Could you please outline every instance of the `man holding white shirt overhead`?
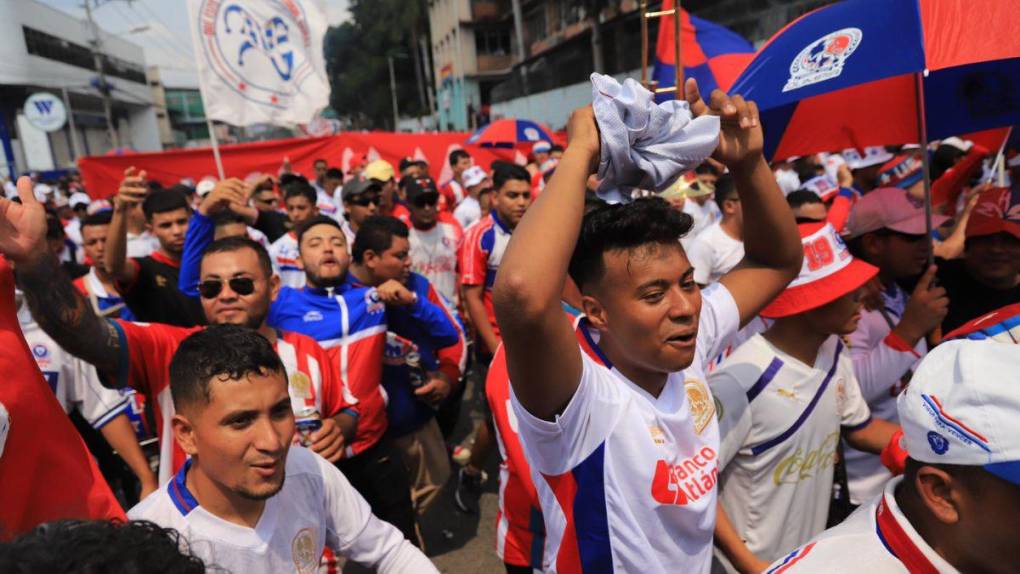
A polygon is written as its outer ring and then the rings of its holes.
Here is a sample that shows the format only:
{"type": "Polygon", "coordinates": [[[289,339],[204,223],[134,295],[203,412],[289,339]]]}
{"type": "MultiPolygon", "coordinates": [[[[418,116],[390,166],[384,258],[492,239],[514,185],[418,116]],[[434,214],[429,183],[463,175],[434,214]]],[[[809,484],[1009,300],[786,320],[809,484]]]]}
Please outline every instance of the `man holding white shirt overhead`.
{"type": "Polygon", "coordinates": [[[733,172],[747,218],[748,252],[742,264],[701,295],[679,239],[690,227],[690,220],[657,197],[601,207],[584,214],[585,184],[600,156],[600,140],[592,109],[575,110],[568,126],[572,139],[544,193],[523,218],[508,246],[494,286],[494,303],[503,338],[512,388],[511,399],[525,453],[540,489],[547,541],[546,571],[708,572],[710,565],[716,498],[718,430],[703,365],[718,353],[740,326],[755,316],[797,274],[802,256],[796,226],[762,154],[762,135],[755,104],[715,91],[708,106],[701,98],[695,81],[689,80],[685,89],[694,115],[721,114],[722,131],[715,157],[733,172]],[[599,361],[582,352],[570,322],[560,310],[560,298],[568,270],[581,292],[588,325],[586,339],[599,361]]]}

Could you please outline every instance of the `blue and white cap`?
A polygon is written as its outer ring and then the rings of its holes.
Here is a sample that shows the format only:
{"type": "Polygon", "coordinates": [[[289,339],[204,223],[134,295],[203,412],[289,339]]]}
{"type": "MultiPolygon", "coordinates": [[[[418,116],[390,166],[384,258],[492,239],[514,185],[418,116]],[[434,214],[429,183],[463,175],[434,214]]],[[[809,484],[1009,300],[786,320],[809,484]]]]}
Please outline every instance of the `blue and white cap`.
{"type": "Polygon", "coordinates": [[[1020,346],[989,341],[961,339],[946,342],[933,349],[920,363],[908,387],[897,399],[898,412],[903,432],[903,443],[910,457],[920,462],[978,466],[1014,484],[1020,485],[1020,368],[1020,346]]]}

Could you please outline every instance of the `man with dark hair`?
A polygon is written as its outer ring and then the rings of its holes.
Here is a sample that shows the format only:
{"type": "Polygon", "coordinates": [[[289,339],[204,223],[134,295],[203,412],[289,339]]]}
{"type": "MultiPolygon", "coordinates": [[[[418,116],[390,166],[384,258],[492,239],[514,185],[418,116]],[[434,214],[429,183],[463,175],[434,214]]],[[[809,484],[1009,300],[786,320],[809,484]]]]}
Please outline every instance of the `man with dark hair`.
{"type": "Polygon", "coordinates": [[[448,213],[439,211],[440,193],[431,177],[426,176],[419,178],[408,178],[403,187],[410,215],[409,222],[405,222],[409,228],[410,254],[412,269],[423,276],[438,289],[439,293],[456,307],[460,303],[457,267],[457,252],[463,237],[462,227],[448,213]]]}
{"type": "Polygon", "coordinates": [[[105,246],[103,263],[107,271],[116,282],[117,288],[136,320],[163,323],[188,327],[204,323],[201,308],[191,299],[181,294],[177,287],[181,256],[191,211],[186,198],[180,193],[167,190],[147,191],[144,171],[137,174],[129,169],[114,200],[114,208],[105,246]],[[159,248],[150,255],[139,258],[128,257],[127,250],[130,213],[136,203],[141,203],[147,224],[159,242],[159,248]]]}
{"type": "Polygon", "coordinates": [[[904,435],[899,442],[908,454],[904,476],[891,479],[880,493],[841,524],[778,560],[768,572],[801,573],[824,572],[838,574],[862,572],[877,574],[919,572],[1020,572],[1020,555],[1017,551],[1015,534],[1020,525],[1020,452],[1016,427],[1020,414],[1020,347],[1014,344],[967,339],[945,342],[931,351],[920,363],[909,385],[896,401],[904,435]]]}
{"type": "Polygon", "coordinates": [[[315,160],[314,167],[316,176],[314,181],[309,185],[315,190],[316,196],[314,204],[317,208],[318,212],[338,220],[341,215],[338,203],[334,202],[333,190],[343,183],[343,172],[336,168],[329,169],[326,160],[320,158],[315,160]],[[336,176],[339,171],[339,177],[336,176]]]}
{"type": "MultiPolygon", "coordinates": [[[[487,366],[501,341],[500,330],[493,308],[492,291],[495,276],[514,230],[531,204],[530,174],[522,166],[494,161],[492,210],[466,232],[459,255],[465,310],[475,332],[477,361],[480,365],[487,366]]],[[[490,425],[484,420],[475,425],[475,438],[469,462],[460,470],[455,500],[462,511],[476,512],[482,484],[486,478],[481,466],[491,452],[494,444],[490,425]]]]}
{"type": "Polygon", "coordinates": [[[492,293],[493,281],[512,233],[531,204],[530,174],[522,167],[510,164],[503,164],[494,168],[493,183],[494,187],[492,212],[469,230],[465,236],[460,252],[461,283],[464,289],[465,307],[480,343],[479,351],[489,359],[499,343],[500,334],[492,306],[492,293]]]}
{"type": "Polygon", "coordinates": [[[452,171],[452,178],[440,187],[441,199],[439,207],[441,211],[452,213],[457,206],[465,198],[465,192],[462,180],[462,174],[473,165],[473,160],[469,154],[464,149],[457,149],[450,152],[448,159],[449,165],[452,171]]]}
{"type": "MultiPolygon", "coordinates": [[[[172,440],[169,424],[174,414],[168,376],[168,365],[181,340],[200,328],[184,328],[161,323],[139,324],[119,320],[109,321],[99,317],[65,277],[55,271],[54,259],[44,252],[33,251],[19,263],[19,280],[34,316],[40,325],[62,348],[96,366],[105,386],[120,388],[129,385],[145,395],[154,415],[156,430],[161,442],[159,478],[162,485],[185,462],[185,454],[172,440]]],[[[321,414],[324,426],[310,437],[311,448],[328,459],[337,460],[342,456],[345,441],[353,437],[357,413],[350,408],[356,402],[339,379],[331,357],[312,339],[296,333],[279,331],[266,324],[270,303],[279,290],[279,279],[273,275],[271,260],[262,246],[246,238],[230,237],[212,243],[201,258],[198,288],[205,317],[212,324],[237,324],[256,330],[275,347],[288,372],[295,409],[314,408],[321,414]]],[[[210,192],[201,206],[228,204],[243,197],[243,191],[233,190],[235,194],[210,192]]],[[[27,242],[35,242],[36,238],[20,227],[14,231],[27,242]]],[[[26,230],[36,223],[30,216],[20,223],[26,230]]]]}
{"type": "Polygon", "coordinates": [[[786,196],[787,201],[790,207],[793,212],[798,224],[825,220],[827,216],[827,208],[821,197],[809,190],[797,190],[790,193],[786,196]]]}
{"type": "Polygon", "coordinates": [[[169,366],[174,407],[173,430],[177,442],[190,459],[158,492],[130,510],[129,518],[147,520],[179,530],[189,546],[210,564],[236,572],[252,571],[279,572],[296,568],[298,572],[315,571],[326,546],[381,572],[436,572],[434,566],[391,525],[374,517],[365,501],[334,466],[301,446],[291,446],[295,436],[295,422],[286,371],[269,341],[255,331],[234,325],[216,325],[191,335],[182,341],[169,366]]]}
{"type": "Polygon", "coordinates": [[[268,250],[270,245],[265,235],[257,229],[249,227],[247,218],[241,214],[228,208],[216,214],[212,218],[215,229],[214,239],[221,239],[227,237],[246,237],[258,243],[268,250]]]}
{"type": "Polygon", "coordinates": [[[93,263],[89,273],[74,280],[75,286],[88,297],[95,311],[107,316],[122,317],[129,320],[133,319],[131,312],[125,305],[117,290],[115,279],[108,273],[104,264],[105,247],[112,216],[111,212],[105,211],[83,217],[80,228],[85,256],[93,263]]]}
{"type": "Polygon", "coordinates": [[[43,572],[54,574],[74,574],[84,572],[145,572],[153,574],[204,574],[207,568],[198,557],[191,554],[179,533],[171,528],[165,528],[148,521],[61,520],[46,523],[8,543],[0,545],[0,570],[12,574],[43,572]]]}
{"type": "Polygon", "coordinates": [[[412,498],[420,516],[434,503],[451,472],[442,433],[436,419],[436,409],[451,397],[459,397],[460,378],[466,366],[466,341],[463,329],[453,307],[423,275],[413,272],[410,252],[409,229],[394,217],[376,216],[367,219],[358,234],[353,250],[353,263],[348,274],[348,284],[352,286],[377,286],[381,289],[389,282],[397,282],[441,314],[428,322],[411,320],[403,314],[394,314],[389,321],[382,384],[388,395],[387,412],[389,422],[388,435],[399,450],[410,472],[412,498]],[[454,329],[455,339],[439,340],[436,336],[442,327],[454,329]]]}
{"type": "Polygon", "coordinates": [[[268,251],[273,261],[274,269],[279,276],[283,286],[299,288],[304,285],[305,278],[304,273],[297,263],[300,254],[295,230],[304,222],[313,218],[318,215],[315,190],[305,181],[297,179],[283,186],[285,207],[291,227],[290,231],[273,242],[268,251]]]}
{"type": "MultiPolygon", "coordinates": [[[[306,275],[306,285],[301,288],[281,287],[269,311],[268,325],[302,333],[320,342],[329,352],[340,379],[358,399],[358,430],[344,451],[347,462],[341,464],[348,477],[368,501],[377,515],[394,524],[408,537],[416,540],[413,513],[404,469],[382,438],[387,429],[386,402],[380,389],[387,322],[404,320],[421,326],[428,339],[446,345],[456,342],[456,332],[441,310],[424,298],[418,298],[398,281],[388,281],[371,287],[348,285],[349,256],[344,234],[336,221],[322,215],[302,223],[296,232],[300,255],[297,262],[306,275]]],[[[225,208],[229,200],[202,205],[194,219],[188,236],[182,273],[183,288],[194,297],[198,295],[194,287],[199,257],[211,240],[213,231],[209,215],[225,208]]],[[[239,185],[238,180],[228,180],[220,184],[224,189],[239,185]]]]}
{"type": "Polygon", "coordinates": [[[575,110],[568,126],[571,142],[541,198],[516,229],[495,280],[493,300],[503,338],[512,390],[511,401],[525,453],[541,493],[547,540],[561,542],[547,554],[547,568],[555,557],[559,562],[632,571],[665,570],[708,572],[711,563],[719,440],[714,404],[704,373],[706,363],[718,355],[734,334],[792,281],[801,266],[802,252],[796,226],[762,153],[763,137],[755,105],[714,92],[711,109],[701,98],[694,81],[689,79],[685,89],[693,115],[722,115],[717,158],[732,172],[745,214],[746,253],[743,262],[701,294],[679,240],[690,228],[691,220],[657,197],[597,208],[584,215],[586,181],[599,162],[600,140],[592,107],[575,110]],[[581,291],[586,318],[579,326],[598,361],[583,352],[570,321],[562,314],[560,300],[568,272],[581,291]]]}
{"type": "Polygon", "coordinates": [[[700,286],[705,287],[717,281],[737,265],[744,258],[743,231],[743,222],[740,198],[734,186],[732,177],[727,174],[719,177],[715,184],[714,199],[721,213],[721,219],[713,223],[694,238],[689,254],[689,260],[694,269],[694,279],[700,286]]]}
{"type": "MultiPolygon", "coordinates": [[[[940,325],[951,303],[944,288],[933,284],[936,268],[928,266],[932,243],[926,233],[926,215],[923,206],[911,200],[905,190],[897,188],[878,188],[861,197],[853,207],[847,227],[848,247],[854,255],[878,268],[878,280],[881,284],[880,298],[873,309],[863,309],[858,327],[848,338],[850,352],[863,396],[874,416],[897,423],[896,398],[909,382],[912,369],[928,350],[926,337],[940,325]],[[922,276],[911,293],[906,292],[898,283],[922,276]]],[[[851,504],[865,504],[881,492],[890,475],[876,456],[848,447],[844,452],[851,504]]],[[[944,218],[936,218],[936,225],[944,218]]]]}
{"type": "Polygon", "coordinates": [[[938,279],[945,288],[950,300],[949,310],[942,323],[943,332],[949,332],[969,321],[1006,305],[1020,302],[1020,169],[1012,168],[1013,188],[995,188],[982,192],[965,227],[966,240],[963,258],[939,262],[938,279]]]}
{"type": "Polygon", "coordinates": [[[377,180],[357,177],[350,180],[344,185],[341,191],[344,213],[343,230],[347,239],[348,248],[353,246],[355,237],[362,222],[366,219],[378,213],[381,202],[381,185],[377,180]]]}
{"type": "Polygon", "coordinates": [[[271,244],[284,235],[288,231],[289,217],[280,209],[279,198],[275,185],[271,177],[267,177],[256,183],[250,195],[251,203],[258,211],[256,220],[253,226],[266,235],[267,239],[271,244]]]}

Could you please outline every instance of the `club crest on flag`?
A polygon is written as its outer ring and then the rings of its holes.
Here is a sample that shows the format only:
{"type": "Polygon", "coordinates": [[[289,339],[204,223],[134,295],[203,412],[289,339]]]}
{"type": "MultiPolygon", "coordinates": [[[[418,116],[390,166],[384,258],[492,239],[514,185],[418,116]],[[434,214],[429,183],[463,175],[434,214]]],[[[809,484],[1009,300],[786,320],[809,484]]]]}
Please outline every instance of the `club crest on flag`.
{"type": "Polygon", "coordinates": [[[845,28],[826,35],[811,43],[798,54],[791,64],[790,69],[790,76],[782,91],[786,92],[837,77],[841,74],[846,61],[858,47],[862,39],[863,33],[859,28],[845,28]]]}
{"type": "Polygon", "coordinates": [[[237,125],[249,125],[253,123],[307,123],[328,103],[329,87],[322,54],[322,40],[325,30],[325,18],[320,0],[189,0],[197,60],[207,111],[211,118],[237,125]]]}

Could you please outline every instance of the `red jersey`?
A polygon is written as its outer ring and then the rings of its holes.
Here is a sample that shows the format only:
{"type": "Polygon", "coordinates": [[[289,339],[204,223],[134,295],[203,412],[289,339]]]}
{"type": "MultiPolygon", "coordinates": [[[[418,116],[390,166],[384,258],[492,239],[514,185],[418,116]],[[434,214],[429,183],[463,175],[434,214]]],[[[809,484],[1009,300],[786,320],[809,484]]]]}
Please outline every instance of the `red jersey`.
{"type": "MultiPolygon", "coordinates": [[[[173,438],[171,419],[175,412],[170,391],[169,367],[171,360],[179,345],[187,336],[204,327],[180,327],[162,324],[136,323],[118,320],[111,323],[117,328],[121,342],[119,385],[128,384],[145,395],[152,406],[160,448],[159,483],[163,484],[172,478],[186,460],[186,455],[173,438]]],[[[307,406],[316,406],[323,417],[331,417],[352,406],[356,401],[339,379],[335,364],[327,353],[312,338],[292,332],[279,332],[275,348],[287,372],[290,394],[295,411],[307,406]]]]}
{"type": "Polygon", "coordinates": [[[22,335],[15,307],[13,273],[7,261],[0,256],[0,371],[5,379],[0,386],[0,483],[3,493],[0,497],[0,540],[5,540],[26,532],[44,522],[60,519],[125,519],[124,513],[98,469],[92,457],[40,372],[22,335]]]}
{"type": "Polygon", "coordinates": [[[451,214],[456,207],[464,198],[466,194],[464,188],[456,181],[452,179],[445,183],[439,188],[440,198],[438,207],[440,211],[451,214]]]}
{"type": "Polygon", "coordinates": [[[492,289],[498,268],[511,236],[511,229],[504,224],[493,211],[466,230],[459,255],[462,284],[468,286],[483,286],[483,300],[487,316],[496,336],[500,338],[500,331],[496,321],[492,300],[492,289]]]}
{"type": "MultiPolygon", "coordinates": [[[[505,564],[542,570],[545,550],[545,528],[540,502],[517,430],[517,421],[510,400],[510,385],[504,348],[501,343],[494,355],[486,379],[485,392],[493,417],[497,443],[501,457],[499,484],[499,505],[496,519],[497,553],[505,564]]],[[[568,317],[573,321],[576,336],[582,342],[584,335],[577,329],[579,318],[567,313],[568,317]]],[[[588,352],[589,347],[583,344],[581,348],[588,352]]]]}

